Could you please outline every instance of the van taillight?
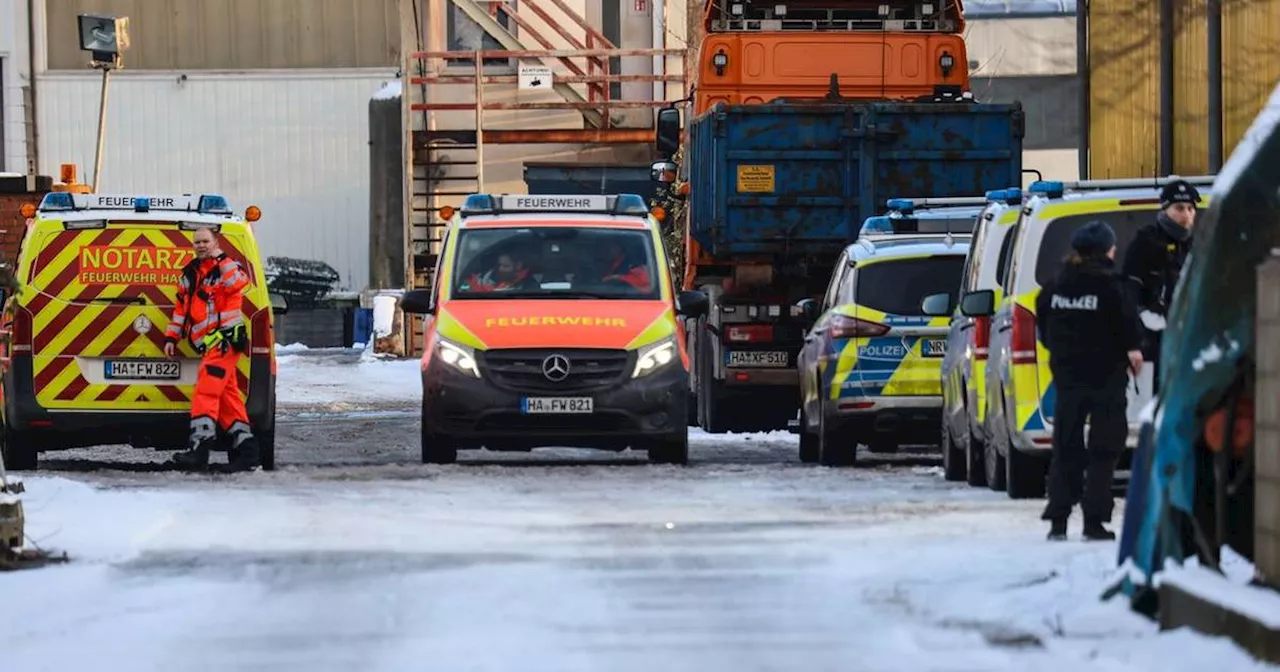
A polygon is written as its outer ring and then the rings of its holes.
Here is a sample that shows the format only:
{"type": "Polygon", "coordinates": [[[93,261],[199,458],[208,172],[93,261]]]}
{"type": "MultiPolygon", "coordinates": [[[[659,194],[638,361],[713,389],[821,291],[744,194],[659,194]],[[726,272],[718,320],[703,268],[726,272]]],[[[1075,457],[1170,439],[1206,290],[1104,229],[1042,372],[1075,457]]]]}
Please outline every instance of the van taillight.
{"type": "Polygon", "coordinates": [[[974,318],[973,334],[974,352],[975,359],[980,360],[987,360],[989,351],[990,329],[990,316],[982,316],[974,318]]]}
{"type": "Polygon", "coordinates": [[[1012,360],[1014,364],[1035,364],[1037,360],[1036,347],[1037,343],[1036,330],[1036,318],[1029,310],[1021,306],[1015,306],[1013,317],[1012,332],[1012,360]]]}
{"type": "Polygon", "coordinates": [[[271,322],[271,308],[264,308],[257,311],[251,319],[251,332],[250,336],[251,344],[251,355],[268,355],[272,352],[274,341],[271,322]]]}
{"type": "Polygon", "coordinates": [[[19,352],[32,353],[32,316],[23,306],[15,306],[13,322],[10,331],[10,353],[19,352]]]}

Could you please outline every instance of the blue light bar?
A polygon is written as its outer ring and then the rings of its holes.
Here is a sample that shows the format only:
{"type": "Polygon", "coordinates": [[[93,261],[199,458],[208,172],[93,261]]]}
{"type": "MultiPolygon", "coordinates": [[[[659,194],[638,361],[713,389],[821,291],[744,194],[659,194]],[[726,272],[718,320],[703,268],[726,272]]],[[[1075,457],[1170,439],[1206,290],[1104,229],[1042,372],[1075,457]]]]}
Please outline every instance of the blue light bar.
{"type": "Polygon", "coordinates": [[[133,203],[135,212],[145,213],[150,211],[150,199],[146,197],[134,197],[133,203]]]}
{"type": "Polygon", "coordinates": [[[896,232],[892,222],[888,216],[874,216],[866,219],[863,224],[858,235],[869,235],[892,234],[896,232]]]}
{"type": "Polygon", "coordinates": [[[649,210],[643,198],[636,194],[628,194],[624,193],[618,195],[614,213],[622,215],[633,215],[646,216],[649,214],[649,210]]]}
{"type": "Polygon", "coordinates": [[[615,215],[648,216],[650,212],[645,200],[640,194],[623,194],[615,195],[542,195],[504,194],[496,196],[491,194],[472,194],[467,197],[461,209],[463,216],[482,214],[517,213],[566,213],[577,212],[615,215]]]}
{"type": "Polygon", "coordinates": [[[39,208],[40,210],[51,211],[65,211],[74,209],[74,203],[71,192],[52,192],[45,195],[39,208]]]}
{"type": "Polygon", "coordinates": [[[228,202],[223,196],[212,194],[207,194],[200,197],[197,207],[197,211],[203,214],[212,214],[231,215],[232,212],[228,202]]]}
{"type": "Polygon", "coordinates": [[[1008,190],[1000,189],[1002,190],[997,190],[987,191],[984,196],[989,201],[1004,201],[1007,197],[1008,190]]]}
{"type": "Polygon", "coordinates": [[[1005,190],[1005,199],[1008,204],[1013,205],[1020,204],[1023,199],[1023,194],[1021,188],[1010,188],[1005,190]]]}
{"type": "Polygon", "coordinates": [[[1059,181],[1035,181],[1029,187],[1028,191],[1032,193],[1045,195],[1051,198],[1061,197],[1065,191],[1065,186],[1063,182],[1059,181]]]}
{"type": "Polygon", "coordinates": [[[494,211],[494,200],[492,196],[488,194],[471,194],[466,199],[462,207],[462,212],[467,214],[490,213],[494,211]]]}
{"type": "Polygon", "coordinates": [[[914,201],[910,199],[894,198],[896,199],[889,199],[886,204],[888,208],[893,211],[908,213],[914,210],[914,201]]]}

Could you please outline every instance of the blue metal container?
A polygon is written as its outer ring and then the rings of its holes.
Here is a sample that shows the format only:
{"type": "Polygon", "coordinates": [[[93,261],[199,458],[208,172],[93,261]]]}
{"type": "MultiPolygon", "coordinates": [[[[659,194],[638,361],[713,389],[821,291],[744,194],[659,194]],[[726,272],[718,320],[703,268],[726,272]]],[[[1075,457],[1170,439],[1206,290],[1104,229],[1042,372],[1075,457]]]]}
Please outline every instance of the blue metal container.
{"type": "Polygon", "coordinates": [[[921,103],[784,102],[763,105],[717,106],[691,123],[686,160],[690,184],[690,235],[717,259],[740,255],[827,254],[855,240],[865,218],[879,214],[887,198],[970,196],[1021,184],[1023,114],[1020,105],[921,103]]]}

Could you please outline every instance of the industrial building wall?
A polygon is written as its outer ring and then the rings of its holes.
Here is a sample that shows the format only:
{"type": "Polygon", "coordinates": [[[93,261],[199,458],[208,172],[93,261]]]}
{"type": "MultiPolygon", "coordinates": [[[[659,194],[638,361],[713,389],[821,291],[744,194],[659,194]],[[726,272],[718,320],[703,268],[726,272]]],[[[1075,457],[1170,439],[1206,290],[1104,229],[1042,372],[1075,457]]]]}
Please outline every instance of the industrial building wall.
{"type": "MultiPolygon", "coordinates": [[[[101,191],[133,193],[216,192],[226,195],[238,210],[254,203],[263,209],[263,220],[254,227],[264,255],[319,260],[332,265],[342,276],[342,289],[361,290],[368,284],[369,206],[368,102],[375,91],[396,75],[392,68],[369,70],[336,70],[309,74],[298,71],[262,71],[234,74],[120,72],[112,77],[101,191]]],[[[42,172],[57,175],[59,163],[78,163],[82,180],[92,180],[100,78],[94,73],[45,73],[39,83],[42,172]]]]}
{"type": "Polygon", "coordinates": [[[24,91],[29,83],[27,25],[25,0],[0,0],[0,139],[0,172],[27,173],[28,169],[26,107],[24,103],[24,91]]]}
{"type": "Polygon", "coordinates": [[[41,0],[46,7],[47,65],[51,70],[77,70],[85,68],[86,56],[79,48],[76,15],[88,13],[128,16],[132,45],[124,58],[127,68],[161,70],[214,70],[375,67],[396,65],[400,51],[397,0],[111,0],[41,0]]]}
{"type": "MultiPolygon", "coordinates": [[[[1090,174],[1095,178],[1153,175],[1160,169],[1160,79],[1159,74],[1160,0],[1091,0],[1089,30],[1090,96],[1090,174]]],[[[1222,0],[1223,154],[1227,158],[1263,105],[1280,76],[1280,0],[1222,0]]],[[[1206,27],[1207,0],[1177,0],[1175,15],[1173,110],[1174,131],[1173,172],[1180,174],[1208,173],[1208,69],[1206,27]]]]}

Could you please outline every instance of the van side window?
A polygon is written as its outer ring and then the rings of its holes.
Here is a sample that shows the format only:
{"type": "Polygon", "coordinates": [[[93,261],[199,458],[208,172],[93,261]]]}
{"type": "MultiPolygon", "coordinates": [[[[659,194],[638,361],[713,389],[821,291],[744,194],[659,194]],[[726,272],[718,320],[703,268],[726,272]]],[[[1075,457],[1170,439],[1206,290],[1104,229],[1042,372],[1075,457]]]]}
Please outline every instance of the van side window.
{"type": "Polygon", "coordinates": [[[997,281],[1000,283],[1003,291],[1007,294],[1010,288],[1009,282],[1011,259],[1014,248],[1014,243],[1021,231],[1023,225],[1019,224],[1012,226],[1006,234],[1001,246],[999,256],[999,260],[996,272],[997,281]]]}

